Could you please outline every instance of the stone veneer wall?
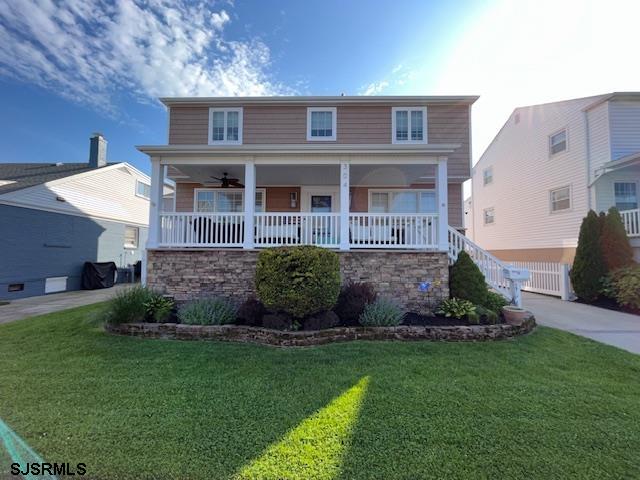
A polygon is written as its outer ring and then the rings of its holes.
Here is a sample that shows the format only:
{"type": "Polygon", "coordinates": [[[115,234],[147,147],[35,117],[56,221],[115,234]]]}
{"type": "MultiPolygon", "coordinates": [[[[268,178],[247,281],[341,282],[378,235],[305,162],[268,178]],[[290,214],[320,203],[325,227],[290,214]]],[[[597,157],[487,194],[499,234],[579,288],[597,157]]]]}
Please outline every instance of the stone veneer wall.
{"type": "MultiPolygon", "coordinates": [[[[240,302],[255,294],[254,277],[258,251],[223,249],[186,249],[182,250],[158,249],[148,251],[147,263],[148,267],[147,283],[149,287],[162,291],[180,301],[208,295],[220,295],[240,302]]],[[[440,299],[448,297],[448,259],[446,253],[440,252],[362,250],[362,251],[339,252],[342,283],[350,281],[371,282],[382,296],[393,299],[409,312],[428,313],[430,304],[436,304],[440,299]],[[430,281],[433,285],[430,295],[419,290],[420,282],[430,281]]]]}

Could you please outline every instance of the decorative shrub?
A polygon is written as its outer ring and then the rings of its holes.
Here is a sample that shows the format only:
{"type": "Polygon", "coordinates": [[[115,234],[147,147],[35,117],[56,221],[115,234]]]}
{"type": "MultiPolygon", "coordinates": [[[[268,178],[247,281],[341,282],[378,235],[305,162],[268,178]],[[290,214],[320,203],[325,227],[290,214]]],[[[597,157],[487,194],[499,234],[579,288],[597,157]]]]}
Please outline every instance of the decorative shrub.
{"type": "Polygon", "coordinates": [[[174,301],[171,299],[155,293],[144,303],[147,321],[162,323],[168,320],[171,315],[172,310],[174,306],[174,301]]]}
{"type": "Polygon", "coordinates": [[[357,325],[360,317],[364,311],[366,305],[372,303],[376,300],[377,295],[372,284],[368,283],[359,283],[351,282],[342,287],[334,310],[343,324],[348,325],[357,325]]]}
{"type": "Polygon", "coordinates": [[[453,297],[455,298],[446,299],[442,301],[438,309],[437,313],[446,317],[461,319],[471,315],[473,316],[476,312],[476,308],[473,303],[467,300],[453,297]]]}
{"type": "Polygon", "coordinates": [[[476,311],[475,312],[484,323],[489,324],[494,324],[498,323],[499,315],[495,311],[488,308],[484,306],[478,305],[475,307],[476,311]]]}
{"type": "Polygon", "coordinates": [[[608,272],[610,272],[634,264],[632,247],[629,242],[625,228],[617,208],[611,206],[602,224],[600,244],[605,266],[608,272]]]}
{"type": "Polygon", "coordinates": [[[221,298],[205,298],[191,301],[180,307],[178,311],[178,317],[181,323],[196,325],[219,325],[230,324],[234,322],[236,317],[236,312],[234,306],[225,299],[221,298]]]}
{"type": "Polygon", "coordinates": [[[489,291],[484,276],[478,267],[466,252],[461,251],[458,256],[457,260],[451,268],[449,284],[451,297],[467,300],[474,304],[484,305],[489,291]]]}
{"type": "Polygon", "coordinates": [[[396,326],[400,324],[404,316],[404,313],[400,307],[395,303],[389,300],[383,298],[379,298],[372,303],[366,305],[362,314],[359,319],[359,323],[364,326],[368,326],[372,327],[379,326],[396,326]]]}
{"type": "Polygon", "coordinates": [[[147,309],[146,304],[158,295],[148,288],[140,286],[136,286],[118,292],[112,299],[107,302],[103,315],[104,322],[113,324],[144,322],[147,315],[147,309]]]}
{"type": "Polygon", "coordinates": [[[268,309],[276,311],[284,311],[297,318],[302,318],[326,310],[330,310],[335,306],[340,290],[339,258],[336,253],[323,248],[311,246],[298,246],[294,247],[283,247],[267,249],[260,252],[256,269],[256,285],[258,297],[268,309]]]}
{"type": "Polygon", "coordinates": [[[640,310],[640,264],[635,266],[623,268],[616,271],[610,276],[613,295],[618,304],[636,310],[640,310]]]}
{"type": "Polygon", "coordinates": [[[263,315],[265,314],[266,310],[263,304],[258,300],[254,298],[249,298],[242,303],[239,308],[236,315],[237,319],[236,323],[241,325],[256,326],[260,326],[262,321],[263,315]]]}
{"type": "Polygon", "coordinates": [[[592,209],[583,220],[580,229],[578,244],[572,269],[570,275],[574,291],[579,298],[586,301],[593,301],[598,298],[601,284],[601,278],[606,274],[606,270],[602,255],[600,239],[600,223],[595,212],[592,209]]]}
{"type": "Polygon", "coordinates": [[[310,317],[305,318],[302,323],[303,330],[321,330],[335,327],[339,325],[340,320],[336,313],[332,311],[324,311],[326,312],[321,312],[310,317]]]}
{"type": "Polygon", "coordinates": [[[497,314],[499,314],[504,306],[508,305],[510,303],[502,295],[498,293],[493,291],[489,291],[486,300],[482,306],[483,306],[497,314]]]}

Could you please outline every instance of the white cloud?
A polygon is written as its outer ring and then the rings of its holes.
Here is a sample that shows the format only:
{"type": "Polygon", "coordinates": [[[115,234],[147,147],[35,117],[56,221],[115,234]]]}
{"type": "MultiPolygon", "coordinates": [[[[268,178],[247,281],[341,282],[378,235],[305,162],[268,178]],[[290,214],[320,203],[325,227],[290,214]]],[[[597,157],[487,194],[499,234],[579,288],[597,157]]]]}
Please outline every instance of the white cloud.
{"type": "Polygon", "coordinates": [[[380,93],[389,86],[389,82],[385,80],[382,81],[371,83],[361,88],[359,94],[362,95],[368,96],[372,95],[376,95],[380,93]]]}
{"type": "Polygon", "coordinates": [[[68,0],[57,5],[50,0],[12,0],[0,3],[0,73],[47,88],[64,97],[114,114],[114,100],[123,92],[132,92],[139,100],[148,101],[159,96],[187,96],[266,95],[290,91],[269,77],[270,49],[259,40],[231,41],[224,38],[224,28],[231,20],[226,10],[210,11],[209,2],[193,4],[180,0],[148,0],[144,2],[133,0],[118,0],[112,5],[103,0],[68,0]]]}

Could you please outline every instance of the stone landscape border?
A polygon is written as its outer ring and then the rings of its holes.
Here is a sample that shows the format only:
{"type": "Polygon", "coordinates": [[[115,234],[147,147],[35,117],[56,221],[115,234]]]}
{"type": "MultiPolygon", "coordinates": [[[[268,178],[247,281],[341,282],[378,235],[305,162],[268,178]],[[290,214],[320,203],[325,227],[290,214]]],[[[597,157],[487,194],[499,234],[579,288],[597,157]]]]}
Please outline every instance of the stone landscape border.
{"type": "Polygon", "coordinates": [[[340,327],[316,331],[283,331],[264,328],[235,325],[207,326],[166,323],[157,324],[151,323],[129,323],[117,325],[106,325],[106,330],[115,334],[139,337],[184,340],[207,340],[237,342],[284,347],[296,347],[320,345],[329,343],[359,340],[388,340],[411,341],[421,340],[434,341],[489,341],[506,339],[530,332],[536,325],[534,317],[529,317],[519,325],[504,324],[464,326],[410,326],[402,325],[394,327],[340,327]]]}

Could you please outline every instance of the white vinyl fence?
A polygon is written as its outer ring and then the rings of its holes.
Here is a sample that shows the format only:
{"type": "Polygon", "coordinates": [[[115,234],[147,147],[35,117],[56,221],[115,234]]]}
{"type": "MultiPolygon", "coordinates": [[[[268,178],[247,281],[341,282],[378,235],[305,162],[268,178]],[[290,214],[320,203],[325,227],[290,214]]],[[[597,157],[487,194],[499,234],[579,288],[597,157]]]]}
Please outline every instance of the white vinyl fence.
{"type": "Polygon", "coordinates": [[[558,296],[563,300],[569,300],[572,295],[569,273],[570,265],[552,262],[535,262],[512,261],[506,262],[520,268],[527,268],[530,272],[530,279],[522,284],[522,290],[549,295],[558,296]]]}

